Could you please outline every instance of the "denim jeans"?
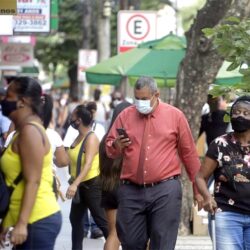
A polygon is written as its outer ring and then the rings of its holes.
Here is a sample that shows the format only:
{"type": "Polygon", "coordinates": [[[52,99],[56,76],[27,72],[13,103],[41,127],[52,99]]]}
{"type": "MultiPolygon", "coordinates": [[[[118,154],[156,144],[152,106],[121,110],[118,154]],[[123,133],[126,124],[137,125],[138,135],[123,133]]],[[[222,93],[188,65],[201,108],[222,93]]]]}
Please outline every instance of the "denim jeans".
{"type": "Polygon", "coordinates": [[[99,230],[99,229],[92,216],[90,212],[87,210],[84,215],[84,232],[87,233],[88,233],[89,229],[92,232],[96,231],[94,230],[99,230]]]}
{"type": "Polygon", "coordinates": [[[250,250],[250,215],[248,215],[232,212],[217,212],[215,216],[216,222],[216,249],[219,250],[250,250]]]}
{"type": "Polygon", "coordinates": [[[28,237],[26,241],[21,245],[17,245],[14,249],[19,250],[53,250],[55,244],[56,238],[58,235],[60,231],[62,223],[62,217],[61,212],[57,212],[57,213],[40,220],[28,225],[28,237]]]}

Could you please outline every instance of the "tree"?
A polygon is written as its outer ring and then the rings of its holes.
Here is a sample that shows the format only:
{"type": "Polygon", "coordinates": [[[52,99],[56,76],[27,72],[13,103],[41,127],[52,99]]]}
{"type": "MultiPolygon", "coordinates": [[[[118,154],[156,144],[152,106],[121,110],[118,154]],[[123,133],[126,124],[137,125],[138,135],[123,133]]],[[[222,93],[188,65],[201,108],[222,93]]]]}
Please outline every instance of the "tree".
{"type": "MultiPolygon", "coordinates": [[[[203,30],[207,37],[212,39],[214,47],[225,60],[231,62],[227,70],[230,71],[238,68],[243,77],[241,82],[230,86],[222,86],[218,85],[214,87],[208,92],[214,96],[219,96],[223,94],[230,100],[231,97],[249,94],[250,90],[250,50],[250,36],[249,32],[250,28],[250,20],[248,19],[240,21],[240,19],[235,17],[231,17],[227,19],[227,23],[223,23],[213,28],[207,28],[203,30]]],[[[225,117],[229,120],[231,117],[225,117]]]]}
{"type": "Polygon", "coordinates": [[[68,76],[70,80],[70,96],[72,97],[78,93],[77,70],[78,54],[78,50],[82,48],[89,49],[93,49],[97,47],[96,30],[96,22],[92,21],[97,19],[97,14],[96,7],[97,1],[93,0],[83,0],[85,1],[77,0],[66,0],[60,1],[59,10],[59,29],[57,33],[46,37],[42,36],[38,38],[38,42],[35,49],[36,56],[43,65],[46,71],[54,70],[54,79],[57,65],[64,65],[68,76]]]}
{"type": "Polygon", "coordinates": [[[59,28],[58,33],[47,36],[39,36],[35,51],[36,56],[43,65],[45,70],[53,75],[53,81],[57,76],[56,74],[58,65],[63,65],[70,80],[70,97],[80,92],[78,91],[77,72],[77,65],[78,49],[98,49],[100,53],[99,59],[102,60],[107,58],[110,54],[110,43],[112,49],[111,54],[113,55],[117,53],[117,14],[120,9],[126,9],[130,8],[135,9],[141,8],[146,9],[158,9],[162,2],[170,2],[167,0],[144,0],[143,2],[139,0],[85,0],[65,0],[59,2],[59,28]],[[102,16],[105,3],[110,3],[112,8],[111,23],[111,42],[108,42],[109,36],[109,17],[102,16]],[[105,33],[105,38],[102,34],[105,33]]]}
{"type": "Polygon", "coordinates": [[[101,61],[109,58],[111,51],[110,53],[111,47],[110,49],[111,44],[110,39],[110,26],[111,6],[111,2],[107,0],[103,0],[99,6],[98,21],[98,30],[98,55],[99,61],[101,61]]]}
{"type": "Polygon", "coordinates": [[[212,39],[215,48],[218,50],[219,54],[223,56],[227,61],[231,62],[227,70],[230,71],[239,68],[239,72],[242,73],[243,77],[242,84],[235,86],[236,89],[249,90],[250,86],[249,84],[250,78],[250,36],[249,32],[250,28],[250,21],[249,19],[241,21],[239,18],[233,17],[227,18],[227,23],[220,24],[214,28],[210,28],[204,29],[204,33],[208,36],[207,37],[212,39]]]}
{"type": "MultiPolygon", "coordinates": [[[[205,6],[199,11],[195,20],[189,31],[185,34],[187,39],[187,49],[185,57],[181,63],[178,74],[176,92],[177,90],[176,101],[176,106],[184,112],[189,122],[194,138],[197,138],[200,124],[200,112],[206,100],[209,86],[214,80],[223,61],[223,57],[218,52],[212,45],[211,39],[208,39],[202,31],[206,27],[213,28],[228,17],[231,16],[236,16],[242,19],[249,15],[250,0],[207,0],[205,6]]],[[[183,204],[180,233],[186,234],[190,233],[189,226],[189,222],[192,200],[192,195],[190,191],[190,186],[188,181],[186,175],[183,175],[183,204]]]]}

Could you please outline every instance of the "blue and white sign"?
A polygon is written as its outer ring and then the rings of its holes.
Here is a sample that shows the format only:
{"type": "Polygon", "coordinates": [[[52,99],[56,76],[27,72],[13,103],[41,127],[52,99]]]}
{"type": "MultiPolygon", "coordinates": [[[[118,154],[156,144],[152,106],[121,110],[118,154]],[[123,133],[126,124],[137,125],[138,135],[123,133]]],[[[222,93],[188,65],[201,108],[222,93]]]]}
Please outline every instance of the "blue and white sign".
{"type": "Polygon", "coordinates": [[[17,3],[17,15],[13,16],[14,22],[14,33],[46,33],[50,32],[50,0],[18,0],[17,3]]]}

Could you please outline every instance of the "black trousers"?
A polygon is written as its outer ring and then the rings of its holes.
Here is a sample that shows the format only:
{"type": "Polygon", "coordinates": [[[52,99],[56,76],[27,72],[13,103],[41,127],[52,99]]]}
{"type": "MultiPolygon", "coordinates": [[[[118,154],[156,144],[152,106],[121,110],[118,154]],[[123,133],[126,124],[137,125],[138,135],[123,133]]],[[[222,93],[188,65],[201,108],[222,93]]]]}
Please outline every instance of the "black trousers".
{"type": "Polygon", "coordinates": [[[106,239],[108,235],[108,228],[104,209],[100,207],[101,199],[101,188],[100,184],[99,177],[97,177],[90,180],[84,182],[80,184],[79,189],[81,199],[80,203],[76,204],[77,203],[72,202],[71,206],[70,215],[70,220],[72,228],[72,250],[82,250],[82,246],[84,235],[84,222],[83,217],[88,207],[94,220],[103,233],[106,239]]]}
{"type": "Polygon", "coordinates": [[[182,193],[181,184],[179,179],[173,179],[161,183],[155,186],[144,188],[122,183],[119,190],[119,203],[117,215],[117,233],[120,240],[123,250],[145,250],[148,241],[150,238],[150,250],[174,250],[176,242],[180,217],[182,193]]]}

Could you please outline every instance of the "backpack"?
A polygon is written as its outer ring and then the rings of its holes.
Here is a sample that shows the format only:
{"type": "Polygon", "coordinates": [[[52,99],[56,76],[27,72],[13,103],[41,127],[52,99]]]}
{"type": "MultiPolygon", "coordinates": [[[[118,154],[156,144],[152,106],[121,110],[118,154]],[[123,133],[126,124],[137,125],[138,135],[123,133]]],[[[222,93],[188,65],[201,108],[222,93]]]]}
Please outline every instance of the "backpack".
{"type": "Polygon", "coordinates": [[[8,211],[11,196],[14,190],[16,185],[20,182],[22,178],[22,174],[20,173],[16,178],[11,186],[7,186],[6,182],[5,181],[4,175],[1,170],[0,173],[0,219],[3,219],[7,213],[8,211]]]}

